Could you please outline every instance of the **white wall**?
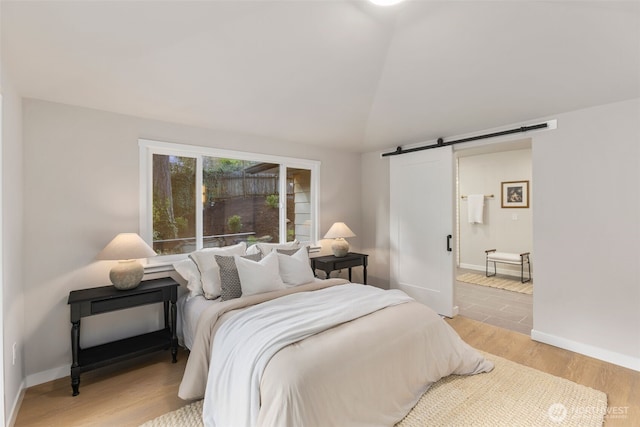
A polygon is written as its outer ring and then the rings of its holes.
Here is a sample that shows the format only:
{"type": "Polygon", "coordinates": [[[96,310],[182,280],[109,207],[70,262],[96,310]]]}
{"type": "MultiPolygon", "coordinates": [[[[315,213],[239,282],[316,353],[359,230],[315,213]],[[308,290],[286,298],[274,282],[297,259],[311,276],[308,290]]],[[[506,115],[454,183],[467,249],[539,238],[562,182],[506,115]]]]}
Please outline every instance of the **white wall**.
{"type": "MultiPolygon", "coordinates": [[[[535,187],[531,180],[531,149],[525,149],[459,157],[458,160],[458,186],[460,195],[481,194],[493,194],[494,198],[485,198],[483,224],[468,223],[468,200],[458,198],[459,208],[459,256],[460,267],[485,271],[485,250],[493,248],[499,251],[513,253],[532,252],[532,209],[534,209],[531,197],[535,187]],[[501,208],[501,181],[529,181],[530,208],[501,208]]],[[[506,264],[497,264],[498,272],[520,276],[520,267],[506,264]]],[[[534,256],[532,253],[531,260],[533,265],[534,256]]]]}
{"type": "Polygon", "coordinates": [[[390,209],[390,165],[389,160],[380,158],[380,152],[362,154],[361,158],[362,166],[361,178],[362,186],[361,202],[362,206],[363,252],[369,254],[368,277],[368,283],[385,289],[389,289],[390,269],[390,240],[389,233],[390,209]]]}
{"type": "Polygon", "coordinates": [[[25,315],[22,283],[23,251],[22,241],[23,237],[22,205],[23,199],[23,178],[21,134],[22,126],[22,108],[21,99],[17,94],[2,60],[0,86],[2,90],[2,204],[2,295],[3,336],[4,412],[4,420],[7,426],[15,415],[17,402],[23,387],[24,371],[23,355],[24,347],[24,335],[23,324],[25,315]],[[14,342],[16,347],[16,359],[14,365],[13,356],[13,348],[14,342]]]}
{"type": "Polygon", "coordinates": [[[532,336],[536,339],[640,370],[640,98],[565,114],[558,116],[558,130],[541,133],[533,140],[533,179],[536,185],[534,196],[534,241],[536,269],[534,300],[534,323],[532,336]]]}
{"type": "MultiPolygon", "coordinates": [[[[536,290],[534,294],[534,328],[532,335],[535,339],[635,369],[640,369],[640,99],[627,101],[564,114],[546,119],[558,118],[558,130],[532,133],[533,185],[533,244],[536,290]]],[[[376,270],[376,280],[382,286],[388,286],[389,232],[388,159],[380,159],[379,152],[361,155],[363,183],[362,205],[366,238],[365,245],[372,259],[380,260],[382,266],[376,270]]]]}
{"type": "MultiPolygon", "coordinates": [[[[29,302],[28,314],[25,318],[25,371],[29,385],[68,375],[71,359],[69,309],[66,302],[70,290],[108,285],[108,262],[93,262],[96,255],[118,232],[138,230],[139,203],[138,174],[139,170],[138,138],[311,159],[321,161],[320,204],[321,215],[320,234],[324,234],[335,220],[345,221],[358,235],[362,235],[360,223],[360,155],[250,136],[190,127],[35,100],[23,100],[25,179],[24,222],[26,226],[24,240],[27,265],[24,274],[25,299],[29,302]]],[[[159,309],[151,306],[83,319],[81,344],[85,346],[150,330],[160,325],[159,309]]],[[[359,237],[349,240],[356,250],[359,246],[359,237]]]]}

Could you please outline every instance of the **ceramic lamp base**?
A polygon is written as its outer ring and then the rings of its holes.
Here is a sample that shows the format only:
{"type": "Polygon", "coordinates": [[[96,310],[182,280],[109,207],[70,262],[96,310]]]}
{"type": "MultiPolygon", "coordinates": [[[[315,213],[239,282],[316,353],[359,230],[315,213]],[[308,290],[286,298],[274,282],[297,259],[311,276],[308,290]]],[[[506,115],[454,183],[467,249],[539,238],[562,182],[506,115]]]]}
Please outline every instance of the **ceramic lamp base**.
{"type": "Polygon", "coordinates": [[[144,275],[144,267],[136,260],[119,261],[118,264],[111,269],[109,276],[112,283],[117,289],[123,290],[132,289],[138,286],[144,275]]]}
{"type": "Polygon", "coordinates": [[[334,256],[337,257],[343,257],[347,255],[349,251],[349,243],[343,238],[336,238],[333,242],[331,246],[332,251],[334,256]]]}

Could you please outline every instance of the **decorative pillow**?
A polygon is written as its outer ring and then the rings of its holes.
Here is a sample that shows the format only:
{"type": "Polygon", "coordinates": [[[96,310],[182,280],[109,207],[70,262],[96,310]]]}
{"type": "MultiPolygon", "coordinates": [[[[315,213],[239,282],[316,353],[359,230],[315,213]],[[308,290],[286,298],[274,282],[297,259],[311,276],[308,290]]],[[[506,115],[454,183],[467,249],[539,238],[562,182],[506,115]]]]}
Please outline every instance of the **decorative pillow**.
{"type": "Polygon", "coordinates": [[[307,247],[303,247],[293,252],[293,254],[287,254],[288,250],[278,249],[279,273],[283,281],[287,287],[292,287],[297,286],[314,281],[314,274],[311,268],[307,247]]]}
{"type": "Polygon", "coordinates": [[[290,255],[288,256],[295,254],[300,249],[277,249],[277,253],[286,255],[290,255]]]}
{"type": "Polygon", "coordinates": [[[245,296],[272,291],[286,288],[279,274],[278,256],[277,252],[271,252],[258,262],[243,258],[239,256],[234,256],[242,289],[242,295],[245,296]]]}
{"type": "Polygon", "coordinates": [[[247,255],[260,254],[260,250],[258,249],[257,244],[253,244],[249,246],[248,245],[246,252],[247,255]]]}
{"type": "Polygon", "coordinates": [[[207,248],[194,252],[189,255],[197,265],[201,278],[203,294],[208,299],[214,299],[220,296],[221,291],[220,272],[215,257],[217,255],[234,256],[232,255],[245,255],[246,251],[246,243],[242,242],[235,245],[216,248],[207,248]]]}
{"type": "MultiPolygon", "coordinates": [[[[216,262],[219,268],[221,283],[221,301],[239,298],[243,293],[236,263],[234,256],[227,256],[215,255],[216,262]]],[[[241,258],[251,260],[252,262],[259,261],[261,257],[260,254],[242,256],[241,258]]]]}
{"type": "Polygon", "coordinates": [[[263,257],[267,255],[271,252],[278,249],[298,249],[300,246],[300,242],[297,240],[293,240],[295,241],[284,243],[257,243],[248,249],[247,253],[256,252],[256,251],[261,253],[263,257]]]}
{"type": "Polygon", "coordinates": [[[202,285],[201,280],[200,273],[194,261],[189,258],[180,261],[173,264],[174,269],[187,283],[187,288],[190,292],[190,296],[203,295],[202,285]]]}

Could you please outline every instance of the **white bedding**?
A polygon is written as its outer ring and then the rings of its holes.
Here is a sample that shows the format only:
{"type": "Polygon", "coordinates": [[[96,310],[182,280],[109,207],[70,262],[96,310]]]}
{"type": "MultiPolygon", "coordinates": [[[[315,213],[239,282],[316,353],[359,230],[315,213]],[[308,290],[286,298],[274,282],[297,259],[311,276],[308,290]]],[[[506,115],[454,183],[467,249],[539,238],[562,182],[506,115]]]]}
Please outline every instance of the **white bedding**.
{"type": "Polygon", "coordinates": [[[203,419],[205,426],[251,426],[256,425],[260,408],[260,383],[263,371],[273,355],[284,347],[341,324],[390,306],[413,301],[401,291],[388,291],[356,284],[347,284],[315,291],[291,294],[253,306],[236,314],[221,326],[215,337],[204,402],[203,419]]]}
{"type": "MultiPolygon", "coordinates": [[[[324,427],[329,426],[392,426],[406,415],[432,383],[449,374],[467,375],[490,371],[493,365],[460,339],[453,329],[428,307],[414,301],[410,301],[381,309],[335,326],[282,348],[273,355],[264,368],[259,385],[260,406],[257,418],[248,423],[230,424],[235,425],[324,427]]],[[[289,289],[244,297],[215,304],[202,312],[179,392],[181,398],[189,400],[202,398],[207,394],[205,402],[209,412],[225,407],[254,417],[250,408],[231,400],[235,393],[222,387],[225,403],[207,402],[213,390],[208,388],[207,381],[211,369],[223,363],[214,355],[218,346],[217,333],[238,315],[259,305],[299,292],[307,293],[343,284],[337,278],[289,289]]],[[[250,380],[238,385],[249,390],[250,380]]],[[[248,376],[232,374],[235,381],[248,376]]],[[[244,351],[242,346],[232,346],[235,351],[244,351]]],[[[359,305],[345,297],[355,308],[359,305]]],[[[205,420],[210,426],[214,422],[205,420]]]]}
{"type": "MultiPolygon", "coordinates": [[[[177,331],[180,342],[180,344],[190,350],[193,346],[194,338],[198,321],[202,313],[210,306],[220,303],[220,299],[207,299],[202,295],[191,296],[189,293],[185,293],[178,299],[177,306],[178,312],[177,327],[177,331]]],[[[323,279],[314,278],[313,283],[321,283],[323,279]]]]}
{"type": "Polygon", "coordinates": [[[180,344],[188,349],[192,349],[195,332],[198,320],[203,311],[212,305],[219,303],[219,299],[212,300],[206,299],[203,295],[191,296],[187,292],[179,298],[177,305],[178,313],[178,326],[177,328],[180,344]]]}

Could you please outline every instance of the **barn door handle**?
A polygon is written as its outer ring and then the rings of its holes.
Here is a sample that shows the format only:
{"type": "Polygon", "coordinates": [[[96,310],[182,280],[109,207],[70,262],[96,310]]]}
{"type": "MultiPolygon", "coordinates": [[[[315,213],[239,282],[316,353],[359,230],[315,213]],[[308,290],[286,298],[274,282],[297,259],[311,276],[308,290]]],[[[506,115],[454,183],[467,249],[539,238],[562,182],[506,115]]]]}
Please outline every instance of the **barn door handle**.
{"type": "Polygon", "coordinates": [[[451,241],[452,235],[447,235],[447,251],[451,252],[452,250],[451,245],[451,241]]]}

